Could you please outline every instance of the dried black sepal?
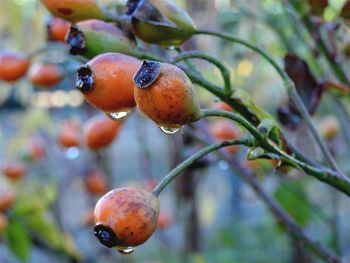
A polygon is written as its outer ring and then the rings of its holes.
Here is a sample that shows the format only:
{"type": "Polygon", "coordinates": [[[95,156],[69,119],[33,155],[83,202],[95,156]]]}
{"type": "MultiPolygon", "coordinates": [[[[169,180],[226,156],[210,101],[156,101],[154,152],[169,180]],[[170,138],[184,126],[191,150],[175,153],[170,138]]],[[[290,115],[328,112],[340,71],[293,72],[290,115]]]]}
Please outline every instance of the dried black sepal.
{"type": "Polygon", "coordinates": [[[94,227],[94,234],[98,239],[100,242],[100,243],[109,248],[111,248],[119,245],[119,243],[117,237],[111,228],[108,227],[100,224],[94,227]]]}
{"type": "Polygon", "coordinates": [[[69,48],[69,53],[73,55],[79,55],[83,54],[86,49],[86,40],[83,31],[80,30],[77,26],[73,25],[72,25],[68,34],[66,37],[65,41],[69,48]]]}
{"type": "Polygon", "coordinates": [[[146,88],[149,86],[156,80],[160,73],[161,69],[161,63],[154,61],[144,61],[137,73],[134,75],[133,80],[135,85],[139,88],[146,88]]]}
{"type": "Polygon", "coordinates": [[[126,4],[127,10],[126,15],[132,15],[134,13],[141,1],[145,1],[143,0],[128,0],[128,2],[126,4]]]}
{"type": "Polygon", "coordinates": [[[139,22],[145,22],[154,25],[173,28],[177,28],[176,24],[175,24],[162,14],[150,1],[146,0],[141,0],[137,1],[129,1],[130,3],[130,7],[127,13],[128,15],[132,17],[132,21],[134,22],[138,21],[139,22]]]}
{"type": "Polygon", "coordinates": [[[77,71],[77,77],[75,87],[82,92],[88,92],[93,88],[94,84],[94,80],[92,71],[89,65],[84,65],[80,67],[79,67],[77,71]]]}

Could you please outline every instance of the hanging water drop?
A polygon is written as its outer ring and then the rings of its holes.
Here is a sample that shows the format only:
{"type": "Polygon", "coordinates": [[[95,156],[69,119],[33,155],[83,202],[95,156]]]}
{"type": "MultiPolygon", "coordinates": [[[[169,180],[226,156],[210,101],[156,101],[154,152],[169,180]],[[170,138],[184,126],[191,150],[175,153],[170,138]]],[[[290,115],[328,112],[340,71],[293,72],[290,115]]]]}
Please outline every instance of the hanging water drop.
{"type": "Polygon", "coordinates": [[[114,120],[117,120],[122,118],[128,115],[129,111],[120,111],[122,112],[118,112],[106,113],[108,117],[109,117],[114,120]]]}
{"type": "Polygon", "coordinates": [[[173,128],[160,126],[160,128],[159,126],[160,130],[166,134],[174,134],[180,130],[182,128],[173,128]]]}
{"type": "Polygon", "coordinates": [[[118,247],[118,246],[114,248],[120,253],[124,255],[127,255],[132,253],[135,249],[134,247],[118,247]]]}

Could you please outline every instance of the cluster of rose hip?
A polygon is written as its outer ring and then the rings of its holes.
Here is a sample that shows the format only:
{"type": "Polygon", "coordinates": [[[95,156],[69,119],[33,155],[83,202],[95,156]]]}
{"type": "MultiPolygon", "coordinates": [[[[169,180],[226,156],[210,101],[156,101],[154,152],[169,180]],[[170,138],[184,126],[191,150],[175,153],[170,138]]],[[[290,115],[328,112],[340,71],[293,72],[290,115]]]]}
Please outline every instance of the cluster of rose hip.
{"type": "MultiPolygon", "coordinates": [[[[189,77],[177,66],[152,60],[139,60],[146,58],[145,53],[136,48],[136,38],[148,43],[156,44],[163,47],[178,46],[191,36],[196,29],[191,17],[171,0],[127,1],[125,13],[117,17],[102,7],[94,0],[42,0],[42,2],[54,17],[49,28],[51,38],[59,41],[64,39],[71,55],[77,55],[91,60],[77,69],[76,87],[90,104],[115,119],[123,117],[136,106],[166,133],[173,133],[186,124],[197,121],[203,116],[199,101],[189,77]]],[[[98,201],[94,211],[95,223],[95,234],[102,244],[108,247],[115,247],[120,253],[130,253],[134,247],[143,243],[151,236],[156,227],[159,214],[159,200],[155,194],[142,190],[127,188],[119,188],[109,192],[98,201]]],[[[0,79],[11,82],[19,79],[26,73],[30,65],[30,57],[19,54],[5,53],[0,56],[0,79]]],[[[50,65],[51,68],[30,69],[30,78],[34,85],[52,87],[62,78],[60,71],[50,65]],[[56,70],[56,74],[51,73],[56,70]]],[[[63,139],[62,145],[75,146],[76,142],[68,135],[68,143],[63,139]]],[[[96,142],[98,149],[101,143],[96,142]]]]}

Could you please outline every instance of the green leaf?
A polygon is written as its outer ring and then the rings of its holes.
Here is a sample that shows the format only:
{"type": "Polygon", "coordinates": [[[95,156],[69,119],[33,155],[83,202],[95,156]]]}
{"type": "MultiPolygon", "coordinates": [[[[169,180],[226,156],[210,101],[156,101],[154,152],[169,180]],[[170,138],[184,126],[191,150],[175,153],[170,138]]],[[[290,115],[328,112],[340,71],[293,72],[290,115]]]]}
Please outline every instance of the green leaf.
{"type": "Polygon", "coordinates": [[[287,183],[281,183],[279,187],[275,191],[274,195],[276,199],[279,203],[288,213],[291,216],[295,219],[298,224],[305,226],[308,222],[310,218],[310,210],[307,204],[307,197],[303,190],[301,182],[289,182],[287,183]]]}
{"type": "Polygon", "coordinates": [[[30,230],[31,229],[32,230],[50,246],[55,249],[59,249],[61,248],[61,244],[60,240],[61,238],[61,234],[59,229],[53,220],[46,215],[42,213],[35,213],[37,214],[33,214],[29,215],[26,219],[26,222],[30,230]]]}
{"type": "Polygon", "coordinates": [[[6,238],[9,247],[12,252],[17,258],[23,262],[27,262],[29,261],[31,241],[27,230],[24,225],[17,221],[13,220],[11,220],[7,228],[6,233],[6,238]]]}
{"type": "Polygon", "coordinates": [[[267,131],[269,136],[273,141],[279,145],[281,145],[280,138],[280,129],[278,124],[274,117],[263,109],[255,104],[249,94],[241,89],[236,89],[231,97],[237,100],[237,99],[247,107],[250,111],[254,112],[256,116],[260,119],[262,127],[263,126],[268,125],[267,129],[269,130],[267,131]]]}
{"type": "Polygon", "coordinates": [[[80,252],[76,246],[72,237],[73,236],[71,236],[67,234],[63,234],[62,239],[62,249],[66,254],[75,259],[79,260],[82,256],[80,252]]]}

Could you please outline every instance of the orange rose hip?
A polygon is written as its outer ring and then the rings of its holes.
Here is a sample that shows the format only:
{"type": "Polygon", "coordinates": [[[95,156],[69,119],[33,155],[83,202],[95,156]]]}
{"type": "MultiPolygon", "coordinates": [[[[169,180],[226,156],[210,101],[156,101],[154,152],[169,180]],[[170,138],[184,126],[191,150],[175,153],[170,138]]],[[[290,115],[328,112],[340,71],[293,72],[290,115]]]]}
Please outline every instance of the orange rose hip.
{"type": "Polygon", "coordinates": [[[185,124],[199,120],[202,116],[198,98],[190,80],[182,70],[176,66],[169,64],[150,61],[145,61],[134,77],[135,88],[134,89],[135,100],[140,110],[160,126],[168,128],[178,128],[185,124]]]}
{"type": "Polygon", "coordinates": [[[112,143],[114,139],[118,134],[120,128],[122,124],[122,120],[112,120],[105,116],[95,116],[87,121],[84,125],[83,128],[85,142],[89,149],[93,150],[97,150],[105,147],[112,143]]]}
{"type": "Polygon", "coordinates": [[[25,164],[20,162],[10,162],[5,164],[0,168],[5,176],[10,179],[14,181],[18,181],[19,180],[26,175],[27,171],[27,168],[25,164]]]}
{"type": "Polygon", "coordinates": [[[23,54],[19,53],[4,52],[0,54],[0,80],[1,80],[9,82],[15,81],[19,79],[24,76],[27,71],[29,67],[30,63],[29,59],[24,56],[23,54]]]}
{"type": "Polygon", "coordinates": [[[141,64],[141,61],[133,57],[117,53],[105,53],[95,57],[85,65],[82,66],[78,69],[77,74],[76,88],[81,91],[88,102],[95,107],[107,113],[113,113],[125,111],[128,111],[136,105],[134,98],[134,85],[132,79],[133,76],[141,64]]]}
{"type": "MultiPolygon", "coordinates": [[[[233,140],[238,139],[238,138],[240,134],[239,130],[232,121],[226,120],[219,120],[212,124],[211,124],[209,128],[210,132],[215,139],[219,141],[228,140],[233,140]]],[[[239,147],[235,145],[233,146],[225,147],[226,150],[231,153],[234,154],[238,151],[239,147]]]]}
{"type": "Polygon", "coordinates": [[[107,184],[105,176],[101,171],[97,170],[94,170],[90,172],[85,179],[85,182],[86,188],[90,193],[95,194],[101,195],[106,193],[108,188],[107,189],[107,184]]]}
{"type": "Polygon", "coordinates": [[[48,27],[48,34],[51,39],[55,41],[63,42],[65,41],[65,37],[69,30],[71,25],[71,23],[67,21],[57,17],[52,17],[48,24],[47,29],[48,27]]]}
{"type": "Polygon", "coordinates": [[[151,193],[143,190],[128,188],[118,188],[109,192],[98,201],[95,207],[94,213],[96,226],[94,227],[95,235],[102,244],[110,248],[115,246],[119,252],[124,253],[129,249],[145,242],[152,234],[156,228],[159,212],[159,199],[151,193]]]}
{"type": "Polygon", "coordinates": [[[58,84],[61,80],[63,76],[58,66],[54,64],[41,64],[37,63],[32,66],[29,71],[29,78],[32,83],[33,84],[40,87],[49,88],[54,86],[58,84]]]}

